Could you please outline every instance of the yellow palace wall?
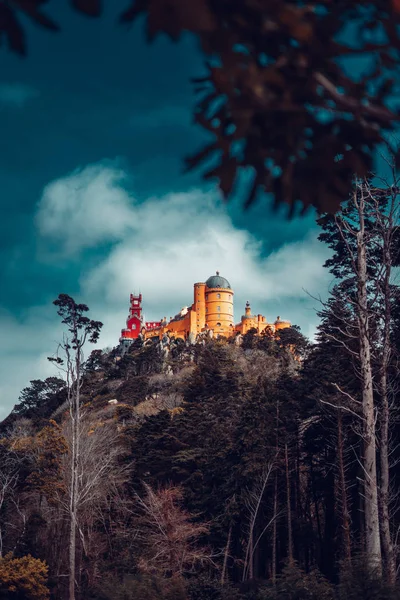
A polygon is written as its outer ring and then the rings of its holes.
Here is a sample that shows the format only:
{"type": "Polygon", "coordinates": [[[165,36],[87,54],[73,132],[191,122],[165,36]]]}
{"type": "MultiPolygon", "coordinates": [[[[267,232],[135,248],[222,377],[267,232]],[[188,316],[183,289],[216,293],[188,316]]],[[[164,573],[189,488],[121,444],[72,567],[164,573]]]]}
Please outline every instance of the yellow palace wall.
{"type": "Polygon", "coordinates": [[[196,336],[207,329],[212,329],[215,335],[219,334],[228,337],[238,334],[244,334],[254,327],[259,335],[267,328],[276,331],[291,326],[290,322],[281,320],[279,316],[274,324],[268,323],[263,315],[251,315],[250,303],[246,303],[245,315],[241,317],[241,321],[235,325],[233,310],[233,299],[234,293],[232,289],[220,288],[207,288],[205,283],[199,282],[194,284],[194,300],[186,315],[174,318],[155,329],[149,331],[142,329],[145,339],[156,337],[162,338],[165,333],[186,340],[190,332],[196,336]]]}

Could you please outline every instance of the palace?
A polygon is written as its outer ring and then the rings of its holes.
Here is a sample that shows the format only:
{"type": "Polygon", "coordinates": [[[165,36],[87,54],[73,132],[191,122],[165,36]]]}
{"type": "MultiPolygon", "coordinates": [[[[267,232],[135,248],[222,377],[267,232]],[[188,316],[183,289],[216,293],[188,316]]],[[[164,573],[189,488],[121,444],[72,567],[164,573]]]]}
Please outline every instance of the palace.
{"type": "Polygon", "coordinates": [[[144,321],[142,305],[142,295],[130,295],[130,309],[125,329],[122,329],[120,341],[124,346],[141,336],[145,339],[156,337],[161,339],[165,334],[186,340],[190,338],[194,341],[199,334],[211,331],[214,336],[220,336],[229,337],[245,333],[254,328],[260,335],[267,327],[274,331],[292,326],[289,321],[282,321],[279,316],[274,323],[268,323],[262,314],[252,315],[249,301],[245,305],[245,313],[238,324],[234,323],[233,299],[234,293],[227,279],[221,276],[217,270],[216,275],[209,277],[205,283],[200,282],[194,284],[194,296],[192,306],[185,307],[176,315],[167,321],[166,317],[158,321],[144,321]]]}

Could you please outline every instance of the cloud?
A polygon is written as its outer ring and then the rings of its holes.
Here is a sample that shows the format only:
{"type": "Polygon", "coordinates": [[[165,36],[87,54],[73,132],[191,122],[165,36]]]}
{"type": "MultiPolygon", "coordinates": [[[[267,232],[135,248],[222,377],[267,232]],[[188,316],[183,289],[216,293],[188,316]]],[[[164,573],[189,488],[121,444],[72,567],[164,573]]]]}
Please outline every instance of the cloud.
{"type": "Polygon", "coordinates": [[[18,108],[23,108],[26,104],[28,102],[39,95],[39,92],[34,88],[28,85],[20,83],[0,83],[0,105],[18,108]]]}
{"type": "MultiPolygon", "coordinates": [[[[322,266],[328,251],[317,239],[317,231],[313,229],[295,241],[284,243],[273,252],[265,255],[265,245],[248,231],[234,226],[225,206],[214,194],[197,189],[139,200],[127,190],[130,180],[122,169],[110,163],[87,166],[47,185],[39,202],[36,222],[41,243],[48,246],[47,260],[53,260],[52,268],[60,265],[60,253],[63,258],[63,269],[79,267],[79,292],[75,300],[89,304],[91,317],[104,323],[100,341],[100,347],[115,346],[126,320],[130,292],[139,290],[143,293],[145,314],[148,320],[176,314],[181,307],[192,303],[193,282],[205,280],[217,270],[230,281],[235,293],[235,320],[239,322],[246,300],[250,301],[253,312],[264,314],[271,323],[278,315],[300,325],[305,334],[312,338],[317,323],[314,302],[306,293],[326,295],[331,277],[322,266]]],[[[33,307],[18,320],[0,311],[0,330],[6,343],[0,351],[0,420],[17,401],[20,390],[32,379],[48,377],[55,369],[47,361],[61,335],[61,327],[50,301],[46,306],[33,307]]],[[[52,298],[59,292],[69,290],[54,290],[52,298]]]]}
{"type": "Polygon", "coordinates": [[[132,216],[129,206],[129,196],[122,186],[125,175],[123,171],[119,169],[97,165],[93,165],[82,170],[78,170],[66,177],[52,182],[46,186],[39,204],[36,222],[41,235],[49,239],[59,242],[61,253],[67,256],[73,256],[79,253],[82,249],[94,247],[101,243],[120,239],[129,227],[132,216]]]}
{"type": "Polygon", "coordinates": [[[316,240],[316,230],[312,230],[302,239],[285,244],[267,256],[263,256],[263,244],[248,232],[234,226],[225,207],[213,193],[194,189],[183,193],[170,193],[139,202],[125,187],[126,177],[122,170],[112,166],[99,164],[89,166],[47,186],[39,205],[38,223],[41,234],[58,243],[65,256],[74,256],[91,247],[112,242],[109,252],[94,266],[82,260],[81,290],[84,297],[97,304],[98,299],[116,310],[125,305],[131,291],[140,289],[143,293],[149,318],[173,315],[183,305],[192,303],[192,286],[194,281],[203,281],[217,270],[230,280],[236,294],[236,319],[240,316],[243,304],[248,299],[256,305],[255,310],[265,309],[274,303],[281,304],[286,300],[306,297],[305,289],[316,295],[330,278],[322,266],[328,251],[316,240]]]}

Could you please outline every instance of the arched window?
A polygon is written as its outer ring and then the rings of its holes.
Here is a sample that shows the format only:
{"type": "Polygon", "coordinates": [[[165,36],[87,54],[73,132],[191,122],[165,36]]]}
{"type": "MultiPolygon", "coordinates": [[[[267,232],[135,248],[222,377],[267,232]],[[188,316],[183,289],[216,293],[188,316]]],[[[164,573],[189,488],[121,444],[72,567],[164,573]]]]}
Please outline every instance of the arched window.
{"type": "Polygon", "coordinates": [[[217,311],[220,311],[220,306],[217,306],[217,311]]]}
{"type": "Polygon", "coordinates": [[[217,295],[218,300],[219,299],[221,298],[221,294],[219,292],[217,295]]]}
{"type": "Polygon", "coordinates": [[[219,327],[221,327],[221,323],[218,322],[217,325],[219,327]]]}

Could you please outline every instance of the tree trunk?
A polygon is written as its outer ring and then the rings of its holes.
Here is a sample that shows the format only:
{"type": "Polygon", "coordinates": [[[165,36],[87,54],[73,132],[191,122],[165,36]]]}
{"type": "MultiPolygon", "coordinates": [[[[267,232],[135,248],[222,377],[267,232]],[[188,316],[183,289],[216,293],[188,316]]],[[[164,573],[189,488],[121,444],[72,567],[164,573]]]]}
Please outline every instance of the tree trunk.
{"type": "Polygon", "coordinates": [[[288,452],[287,443],[285,443],[285,464],[286,480],[287,502],[287,516],[288,538],[288,560],[290,565],[292,565],[294,560],[293,557],[293,547],[292,524],[291,501],[289,470],[288,452]]]}
{"type": "Polygon", "coordinates": [[[367,288],[367,270],[366,247],[364,217],[364,203],[363,190],[361,190],[358,206],[360,228],[357,234],[357,301],[358,307],[357,314],[359,329],[359,347],[362,394],[363,439],[364,447],[363,465],[364,479],[365,516],[366,554],[370,567],[381,570],[381,551],[379,522],[376,454],[375,419],[371,357],[367,288]]]}
{"type": "Polygon", "coordinates": [[[249,544],[249,579],[253,581],[254,575],[254,530],[252,529],[250,533],[249,544]]]}
{"type": "Polygon", "coordinates": [[[69,552],[69,600],[75,600],[75,575],[76,567],[75,569],[76,561],[76,525],[75,514],[71,512],[70,519],[70,529],[69,552]]]}
{"type": "Polygon", "coordinates": [[[386,373],[383,373],[381,379],[382,402],[381,413],[380,459],[380,494],[381,516],[381,528],[382,546],[385,562],[386,579],[392,584],[395,583],[396,575],[396,567],[393,546],[390,529],[389,500],[389,445],[388,441],[389,419],[389,407],[387,391],[387,378],[386,373]]]}
{"type": "Polygon", "coordinates": [[[273,524],[272,547],[272,568],[271,577],[274,585],[276,581],[277,561],[277,517],[278,495],[278,475],[276,471],[275,475],[274,492],[273,517],[273,524]]]}
{"type": "Polygon", "coordinates": [[[389,484],[390,480],[389,469],[389,434],[390,416],[388,382],[388,374],[391,350],[390,330],[391,314],[391,290],[390,286],[391,266],[391,259],[390,246],[393,230],[392,206],[389,215],[387,227],[383,231],[383,257],[384,269],[383,286],[384,316],[381,371],[380,384],[381,401],[380,420],[380,495],[381,517],[381,532],[382,546],[385,563],[386,578],[391,584],[395,584],[396,574],[396,563],[390,529],[389,500],[389,484]]]}
{"type": "Polygon", "coordinates": [[[228,537],[225,549],[224,555],[223,566],[221,576],[221,584],[224,584],[226,576],[227,568],[227,563],[230,550],[231,543],[232,529],[232,523],[230,523],[228,534],[228,537]]]}
{"type": "Polygon", "coordinates": [[[75,389],[72,390],[72,394],[70,411],[71,417],[71,442],[71,478],[70,501],[70,532],[69,555],[69,600],[75,600],[76,582],[76,552],[77,528],[79,496],[79,473],[80,409],[80,372],[81,368],[80,359],[80,349],[76,349],[75,364],[75,389]]]}
{"type": "Polygon", "coordinates": [[[348,506],[346,481],[345,472],[343,452],[343,431],[342,414],[340,410],[338,411],[337,428],[337,447],[338,469],[340,492],[340,503],[342,526],[342,549],[344,556],[344,561],[347,567],[351,565],[351,547],[350,524],[350,518],[348,506]]]}
{"type": "Polygon", "coordinates": [[[78,440],[79,436],[78,427],[78,415],[76,412],[76,399],[74,399],[73,414],[71,417],[71,425],[72,429],[71,436],[71,478],[70,501],[70,530],[69,553],[69,600],[75,600],[76,572],[76,544],[77,522],[77,506],[78,466],[78,440]]]}

